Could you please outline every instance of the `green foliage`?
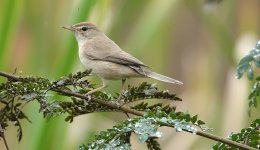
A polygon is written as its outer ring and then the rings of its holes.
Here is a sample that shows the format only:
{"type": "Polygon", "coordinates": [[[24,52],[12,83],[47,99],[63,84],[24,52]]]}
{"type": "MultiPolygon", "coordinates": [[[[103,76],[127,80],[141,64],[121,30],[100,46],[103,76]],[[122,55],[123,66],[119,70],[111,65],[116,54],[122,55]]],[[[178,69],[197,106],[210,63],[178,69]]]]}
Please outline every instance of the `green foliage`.
{"type": "MultiPolygon", "coordinates": [[[[254,75],[253,64],[258,68],[260,67],[260,41],[258,41],[255,47],[245,56],[241,59],[238,65],[237,70],[236,76],[239,80],[243,75],[243,74],[247,72],[247,77],[249,80],[253,80],[254,79],[254,75]]],[[[248,98],[249,100],[249,109],[250,107],[249,114],[252,107],[257,107],[257,101],[259,98],[260,88],[259,83],[260,79],[260,75],[255,78],[255,82],[251,90],[248,98]]]]}
{"type": "Polygon", "coordinates": [[[24,106],[34,99],[40,101],[38,102],[43,102],[44,100],[44,93],[43,91],[49,88],[50,88],[50,83],[48,80],[41,78],[36,78],[29,77],[21,79],[21,82],[17,82],[13,81],[10,80],[5,83],[0,84],[0,102],[2,105],[0,112],[0,118],[1,126],[2,126],[4,130],[8,125],[9,122],[11,122],[16,126],[18,127],[18,139],[21,140],[22,136],[22,131],[21,127],[20,122],[19,120],[24,119],[28,120],[30,123],[30,121],[23,111],[24,106]]]}
{"type": "Polygon", "coordinates": [[[131,86],[129,85],[127,90],[123,90],[125,91],[118,97],[122,98],[125,103],[127,103],[137,101],[141,99],[143,100],[144,99],[168,99],[177,101],[181,101],[181,99],[174,94],[170,94],[168,90],[160,91],[159,92],[155,84],[148,84],[147,82],[143,82],[137,87],[131,86]]]}
{"type": "MultiPolygon", "coordinates": [[[[258,149],[260,148],[260,118],[259,118],[255,120],[254,120],[251,125],[247,128],[242,129],[239,133],[231,133],[228,137],[230,140],[245,144],[258,149]]],[[[222,143],[218,143],[212,147],[214,148],[212,149],[217,150],[235,150],[238,148],[231,147],[222,143]]]]}
{"type": "Polygon", "coordinates": [[[241,59],[239,63],[237,69],[236,76],[239,80],[242,77],[245,72],[247,72],[247,77],[249,80],[253,80],[254,79],[254,75],[253,64],[259,68],[260,66],[260,41],[258,41],[256,45],[249,53],[250,54],[248,54],[241,59]]]}
{"type": "MultiPolygon", "coordinates": [[[[250,91],[249,98],[248,96],[249,104],[249,108],[252,109],[250,108],[254,107],[256,108],[257,106],[257,102],[259,98],[260,90],[260,77],[258,77],[257,76],[256,81],[250,91]]],[[[249,111],[250,114],[250,110],[249,111]]]]}
{"type": "MultiPolygon", "coordinates": [[[[182,100],[174,94],[170,94],[167,90],[163,91],[159,91],[155,85],[156,84],[141,83],[138,87],[130,86],[121,93],[114,97],[104,92],[98,91],[89,96],[88,95],[89,100],[77,98],[58,91],[66,91],[78,94],[84,94],[95,87],[87,80],[83,78],[88,77],[92,70],[86,70],[86,71],[68,75],[63,77],[56,81],[51,81],[47,79],[39,77],[26,77],[24,78],[11,75],[6,82],[0,84],[0,102],[3,106],[0,111],[0,118],[1,126],[5,129],[10,123],[14,123],[18,128],[18,139],[21,140],[22,136],[22,128],[20,122],[21,119],[26,119],[31,122],[24,112],[24,109],[27,104],[33,101],[39,102],[40,110],[45,118],[49,118],[63,114],[67,115],[65,121],[73,122],[74,117],[94,112],[124,112],[120,109],[111,107],[92,101],[92,98],[102,99],[104,102],[117,103],[120,99],[123,105],[137,101],[156,98],[180,101],[182,100]],[[70,101],[49,100],[55,96],[53,92],[57,92],[62,96],[66,96],[70,98],[70,101]]],[[[155,140],[162,134],[156,130],[161,126],[165,126],[174,127],[179,132],[183,130],[196,133],[197,129],[195,126],[205,129],[203,125],[203,121],[197,119],[197,115],[193,116],[187,113],[179,112],[175,112],[176,108],[169,105],[163,106],[163,103],[157,103],[149,106],[147,102],[142,102],[132,107],[132,109],[147,112],[145,116],[129,119],[109,130],[102,132],[96,137],[96,141],[87,146],[83,145],[79,149],[100,149],[104,148],[125,149],[130,149],[130,136],[132,132],[138,134],[140,142],[146,142],[148,148],[156,150],[160,149],[160,144],[155,140]]],[[[6,77],[9,75],[6,75],[0,74],[6,77]]]]}
{"type": "Polygon", "coordinates": [[[148,102],[143,102],[139,103],[131,107],[133,109],[140,111],[144,111],[149,109],[150,110],[154,112],[158,109],[158,107],[162,108],[162,112],[163,111],[167,113],[171,113],[169,112],[175,111],[176,108],[173,106],[168,105],[164,106],[163,107],[163,103],[157,103],[153,105],[149,106],[148,102]]]}
{"type": "Polygon", "coordinates": [[[156,139],[158,138],[156,137],[151,137],[147,139],[147,142],[146,140],[148,150],[161,150],[160,145],[156,139]]]}
{"type": "Polygon", "coordinates": [[[165,126],[174,127],[178,133],[183,130],[191,132],[196,134],[197,130],[198,129],[194,127],[201,127],[196,115],[196,119],[192,119],[191,115],[186,113],[177,113],[173,111],[169,114],[163,111],[158,107],[156,114],[148,109],[147,112],[144,116],[132,118],[125,121],[115,126],[111,129],[104,131],[100,132],[100,134],[95,137],[95,141],[87,145],[89,146],[84,145],[80,147],[80,150],[91,149],[95,150],[102,149],[130,149],[130,133],[136,133],[139,137],[139,141],[142,143],[146,142],[148,149],[155,150],[160,150],[160,145],[155,139],[161,137],[162,133],[158,131],[158,127],[165,126]]]}
{"type": "MultiPolygon", "coordinates": [[[[71,86],[72,86],[74,90],[79,88],[83,89],[87,87],[91,87],[86,80],[79,80],[82,78],[89,75],[89,73],[92,71],[88,70],[84,72],[79,72],[74,75],[71,74],[65,77],[62,77],[59,81],[52,82],[47,79],[39,77],[32,77],[18,78],[18,80],[10,79],[6,82],[0,84],[0,101],[1,105],[0,114],[0,119],[1,125],[5,130],[8,125],[8,123],[12,123],[18,127],[18,139],[21,140],[22,136],[22,129],[20,123],[21,118],[30,121],[26,114],[25,116],[24,107],[30,102],[36,100],[40,105],[40,110],[44,115],[45,117],[49,117],[54,115],[58,115],[64,112],[69,112],[68,107],[70,103],[62,102],[57,101],[53,102],[48,101],[48,97],[53,96],[48,93],[51,89],[56,88],[72,91],[71,86]]],[[[80,104],[75,101],[71,102],[76,106],[80,104]]],[[[71,109],[70,110],[73,110],[73,106],[71,109]]],[[[72,111],[72,115],[74,112],[72,111]]]]}
{"type": "Polygon", "coordinates": [[[65,121],[73,122],[74,117],[81,115],[90,113],[95,112],[116,112],[120,110],[116,109],[113,109],[109,107],[92,102],[88,102],[84,100],[72,97],[71,96],[71,101],[58,101],[50,102],[44,106],[46,107],[42,109],[44,116],[45,117],[50,118],[54,116],[60,115],[64,113],[65,113],[68,115],[65,119],[65,121]]]}
{"type": "MultiPolygon", "coordinates": [[[[229,140],[235,141],[249,146],[255,148],[259,149],[260,147],[260,118],[254,120],[249,127],[243,129],[238,133],[231,133],[228,137],[229,140]]],[[[249,54],[242,58],[239,63],[237,69],[236,77],[239,79],[242,77],[245,72],[247,72],[247,76],[248,80],[252,80],[254,79],[254,75],[253,64],[258,68],[260,67],[260,41],[258,41],[255,47],[251,50],[249,54]]],[[[255,78],[255,82],[252,89],[251,90],[248,98],[249,100],[249,108],[253,107],[257,108],[257,101],[259,97],[260,89],[259,83],[260,79],[260,76],[259,76],[255,78]]],[[[218,143],[213,146],[213,150],[234,150],[239,149],[230,146],[223,143],[218,143]]],[[[249,113],[250,115],[250,111],[249,109],[249,113]]]]}

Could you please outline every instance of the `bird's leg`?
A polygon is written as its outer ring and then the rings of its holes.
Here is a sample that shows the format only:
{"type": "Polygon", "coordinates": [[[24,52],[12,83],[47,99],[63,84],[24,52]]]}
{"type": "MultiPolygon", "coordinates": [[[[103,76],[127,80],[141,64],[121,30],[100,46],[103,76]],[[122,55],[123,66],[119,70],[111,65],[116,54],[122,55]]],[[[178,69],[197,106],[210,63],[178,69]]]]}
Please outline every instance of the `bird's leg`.
{"type": "Polygon", "coordinates": [[[121,99],[123,97],[121,96],[123,92],[124,88],[124,86],[126,79],[122,79],[122,81],[121,90],[119,91],[121,91],[116,103],[119,105],[122,105],[120,104],[124,101],[121,99]]]}
{"type": "MultiPolygon", "coordinates": [[[[122,104],[123,99],[122,101],[121,98],[122,97],[121,94],[123,93],[124,89],[124,87],[126,79],[122,79],[121,93],[118,99],[118,103],[117,101],[118,107],[121,106],[120,102],[120,100],[122,104]]],[[[131,117],[129,116],[128,113],[125,112],[125,113],[128,119],[129,118],[131,117]]]]}
{"type": "Polygon", "coordinates": [[[108,85],[107,86],[108,82],[107,84],[108,81],[102,78],[103,85],[102,86],[97,88],[90,91],[85,95],[89,95],[94,93],[94,92],[98,91],[107,87],[108,85]]]}
{"type": "Polygon", "coordinates": [[[122,79],[122,80],[121,93],[123,92],[124,88],[124,86],[126,79],[122,79]]]}

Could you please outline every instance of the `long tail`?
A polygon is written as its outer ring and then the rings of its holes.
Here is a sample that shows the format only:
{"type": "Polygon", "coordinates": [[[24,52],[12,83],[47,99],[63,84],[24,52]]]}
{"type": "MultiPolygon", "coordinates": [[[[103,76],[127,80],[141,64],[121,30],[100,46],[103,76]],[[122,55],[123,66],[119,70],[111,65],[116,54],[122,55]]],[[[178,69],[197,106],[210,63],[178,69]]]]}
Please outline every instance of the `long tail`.
{"type": "Polygon", "coordinates": [[[148,77],[158,80],[165,82],[176,84],[180,84],[178,85],[184,84],[182,82],[171,78],[157,73],[146,70],[143,69],[144,72],[148,77]]]}

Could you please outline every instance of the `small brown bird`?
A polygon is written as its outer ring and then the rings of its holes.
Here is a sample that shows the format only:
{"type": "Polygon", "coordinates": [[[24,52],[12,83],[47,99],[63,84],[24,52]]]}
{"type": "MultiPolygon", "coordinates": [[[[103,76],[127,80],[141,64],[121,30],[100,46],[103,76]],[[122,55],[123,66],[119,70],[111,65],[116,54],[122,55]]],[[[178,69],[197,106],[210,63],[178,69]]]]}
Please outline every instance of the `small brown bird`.
{"type": "Polygon", "coordinates": [[[127,78],[138,77],[148,77],[156,79],[162,81],[175,84],[182,84],[182,82],[160,74],[147,70],[148,66],[136,58],[122,50],[120,47],[109,38],[92,23],[85,22],[81,22],[69,27],[62,26],[64,28],[74,32],[76,39],[78,43],[79,51],[79,56],[80,60],[87,68],[92,69],[92,73],[96,74],[102,79],[103,83],[101,87],[94,89],[87,93],[87,95],[91,94],[108,86],[108,80],[122,80],[122,87],[127,78]]]}

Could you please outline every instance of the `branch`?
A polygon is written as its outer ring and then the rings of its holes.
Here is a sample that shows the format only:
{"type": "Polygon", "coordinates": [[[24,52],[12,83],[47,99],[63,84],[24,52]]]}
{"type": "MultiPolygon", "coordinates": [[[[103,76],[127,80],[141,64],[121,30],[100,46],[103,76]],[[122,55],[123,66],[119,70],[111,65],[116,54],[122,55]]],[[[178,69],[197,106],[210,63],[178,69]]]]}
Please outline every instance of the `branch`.
{"type": "MultiPolygon", "coordinates": [[[[197,131],[196,134],[203,137],[229,145],[240,149],[249,150],[258,150],[256,149],[243,144],[226,139],[203,131],[197,131]]],[[[114,109],[118,109],[126,113],[129,113],[138,116],[143,116],[144,114],[144,112],[137,111],[125,106],[120,106],[117,104],[112,102],[108,102],[99,98],[91,97],[91,101],[101,104],[114,109]]],[[[54,91],[60,93],[66,96],[71,96],[75,97],[89,101],[89,97],[84,95],[80,94],[65,90],[60,89],[56,87],[54,87],[49,90],[54,91]]],[[[14,75],[2,72],[0,72],[0,76],[2,76],[8,79],[8,80],[19,81],[23,78],[14,75]]],[[[184,131],[194,134],[195,133],[185,130],[184,131]]]]}

